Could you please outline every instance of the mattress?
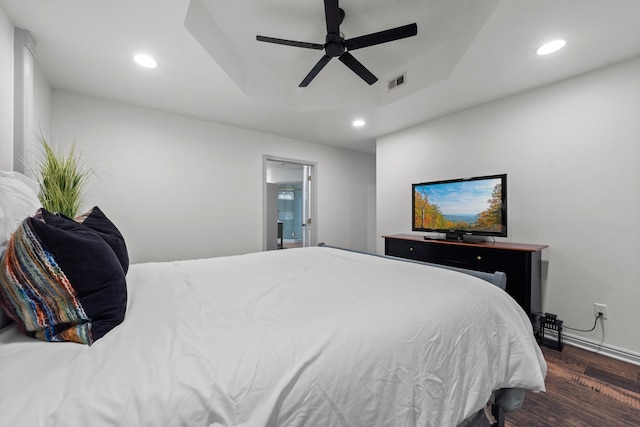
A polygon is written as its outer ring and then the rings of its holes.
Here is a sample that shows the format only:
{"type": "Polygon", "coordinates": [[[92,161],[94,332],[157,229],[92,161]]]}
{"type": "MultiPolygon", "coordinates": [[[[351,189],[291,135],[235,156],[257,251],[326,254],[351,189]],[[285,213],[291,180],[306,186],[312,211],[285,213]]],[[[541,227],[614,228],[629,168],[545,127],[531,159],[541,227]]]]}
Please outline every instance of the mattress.
{"type": "Polygon", "coordinates": [[[6,426],[373,426],[454,426],[484,407],[494,390],[513,387],[543,392],[546,364],[533,336],[529,318],[507,293],[483,280],[454,271],[324,247],[312,247],[207,259],[131,265],[127,275],[128,303],[125,321],[92,345],[43,342],[20,335],[13,325],[0,331],[0,418],[6,426]]]}

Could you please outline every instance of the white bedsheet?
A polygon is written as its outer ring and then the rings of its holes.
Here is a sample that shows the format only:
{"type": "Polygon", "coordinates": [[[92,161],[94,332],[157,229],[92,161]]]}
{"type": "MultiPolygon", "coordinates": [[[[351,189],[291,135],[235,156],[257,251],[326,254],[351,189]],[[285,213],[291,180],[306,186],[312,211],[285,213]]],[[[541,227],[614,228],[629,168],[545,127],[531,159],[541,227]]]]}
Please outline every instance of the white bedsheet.
{"type": "Polygon", "coordinates": [[[19,335],[13,326],[0,333],[0,426],[62,426],[67,427],[132,426],[453,426],[485,405],[492,390],[511,386],[543,391],[546,364],[534,340],[527,316],[505,291],[479,279],[446,270],[328,248],[315,247],[200,260],[132,265],[128,273],[129,305],[125,321],[91,347],[70,343],[45,343],[19,335]]]}

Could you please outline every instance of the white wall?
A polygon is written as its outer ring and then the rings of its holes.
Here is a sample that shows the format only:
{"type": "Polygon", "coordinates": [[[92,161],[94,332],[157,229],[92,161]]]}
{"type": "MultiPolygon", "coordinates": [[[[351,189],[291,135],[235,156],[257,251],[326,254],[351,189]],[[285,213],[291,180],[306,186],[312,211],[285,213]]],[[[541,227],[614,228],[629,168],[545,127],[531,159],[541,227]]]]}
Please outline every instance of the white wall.
{"type": "Polygon", "coordinates": [[[13,73],[14,58],[13,47],[13,26],[3,10],[0,6],[0,170],[12,170],[13,162],[13,73]]]}
{"type": "Polygon", "coordinates": [[[54,144],[69,144],[75,139],[78,150],[95,171],[90,187],[88,205],[98,204],[121,230],[127,241],[132,262],[182,259],[244,253],[263,250],[263,155],[268,155],[316,163],[317,193],[317,218],[316,226],[318,241],[360,250],[375,250],[375,159],[373,155],[353,152],[115,103],[61,91],[53,90],[51,127],[54,144]]]}
{"type": "MultiPolygon", "coordinates": [[[[543,253],[543,310],[557,314],[569,326],[588,330],[594,323],[593,302],[608,304],[609,315],[603,342],[610,346],[640,354],[640,244],[640,77],[640,58],[426,123],[379,139],[377,145],[377,236],[399,233],[411,233],[411,184],[415,182],[499,173],[508,173],[508,236],[507,241],[551,245],[543,253]]],[[[603,334],[599,331],[589,334],[570,333],[596,341],[603,340],[603,334]]],[[[377,241],[378,252],[384,252],[383,239],[377,241]]]]}

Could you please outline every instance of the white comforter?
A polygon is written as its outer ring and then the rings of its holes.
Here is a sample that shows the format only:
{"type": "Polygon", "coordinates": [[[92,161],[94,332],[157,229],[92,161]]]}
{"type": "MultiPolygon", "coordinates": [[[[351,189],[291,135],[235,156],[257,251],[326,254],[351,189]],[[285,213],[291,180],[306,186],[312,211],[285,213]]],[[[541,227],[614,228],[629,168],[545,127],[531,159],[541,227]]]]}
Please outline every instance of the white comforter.
{"type": "Polygon", "coordinates": [[[132,265],[128,275],[129,305],[125,322],[90,347],[72,343],[45,343],[19,335],[13,326],[0,332],[0,426],[61,426],[68,427],[133,426],[453,426],[485,405],[493,390],[511,386],[543,391],[546,364],[532,336],[530,323],[524,312],[504,291],[479,279],[451,271],[328,248],[315,247],[200,260],[132,265]]]}

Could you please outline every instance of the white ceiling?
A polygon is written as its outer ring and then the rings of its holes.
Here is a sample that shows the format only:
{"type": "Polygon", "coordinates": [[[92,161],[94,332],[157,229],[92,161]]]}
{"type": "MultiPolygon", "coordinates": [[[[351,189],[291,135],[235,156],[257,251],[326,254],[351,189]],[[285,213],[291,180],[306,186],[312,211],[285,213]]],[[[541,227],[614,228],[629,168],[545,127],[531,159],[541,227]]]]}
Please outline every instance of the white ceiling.
{"type": "Polygon", "coordinates": [[[418,36],[353,52],[381,80],[369,87],[337,60],[332,61],[305,90],[296,86],[322,55],[321,51],[255,42],[255,34],[323,44],[325,31],[322,0],[54,0],[0,0],[0,5],[15,25],[30,31],[36,42],[36,60],[52,87],[134,105],[298,139],[372,153],[376,137],[441,116],[582,73],[640,55],[640,0],[393,0],[341,0],[340,5],[347,13],[340,30],[349,38],[414,22],[418,23],[418,36]],[[537,57],[533,50],[544,42],[559,37],[569,40],[564,50],[545,57],[537,57]],[[160,65],[154,70],[140,68],[131,58],[136,52],[150,53],[160,65]],[[386,80],[407,70],[407,85],[390,92],[386,88],[386,80]],[[368,122],[364,128],[352,128],[351,121],[358,116],[368,122]]]}
{"type": "Polygon", "coordinates": [[[443,80],[449,76],[499,3],[499,0],[470,1],[466,0],[433,1],[405,0],[396,3],[385,0],[352,1],[344,0],[339,4],[345,9],[345,18],[340,28],[345,39],[415,23],[420,30],[417,36],[354,51],[353,55],[379,78],[380,82],[371,87],[342,64],[335,61],[325,68],[307,88],[299,88],[298,84],[323,55],[322,51],[288,47],[256,41],[256,34],[285,39],[321,44],[325,42],[326,26],[323,0],[308,0],[304,2],[247,1],[191,0],[185,26],[238,86],[248,95],[300,111],[363,109],[389,104],[443,80]],[[388,91],[387,82],[405,72],[409,86],[404,90],[388,91]],[[238,20],[249,21],[252,25],[237,25],[238,20]]]}

